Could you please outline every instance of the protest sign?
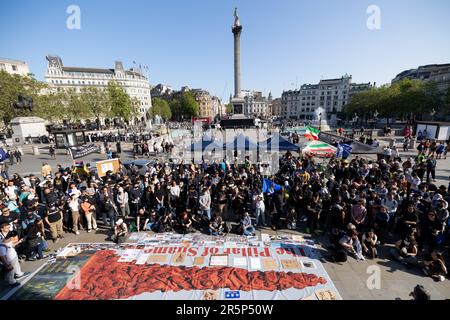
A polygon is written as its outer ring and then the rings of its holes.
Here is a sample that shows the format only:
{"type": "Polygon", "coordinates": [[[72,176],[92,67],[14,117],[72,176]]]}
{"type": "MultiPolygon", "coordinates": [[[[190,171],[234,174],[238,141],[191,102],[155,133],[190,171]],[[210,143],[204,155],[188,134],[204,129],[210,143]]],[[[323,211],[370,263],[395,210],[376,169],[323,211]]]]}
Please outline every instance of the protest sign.
{"type": "Polygon", "coordinates": [[[114,173],[116,173],[120,170],[120,166],[119,159],[110,159],[102,161],[96,162],[97,172],[98,172],[98,176],[101,177],[105,176],[108,171],[110,171],[114,173]]]}

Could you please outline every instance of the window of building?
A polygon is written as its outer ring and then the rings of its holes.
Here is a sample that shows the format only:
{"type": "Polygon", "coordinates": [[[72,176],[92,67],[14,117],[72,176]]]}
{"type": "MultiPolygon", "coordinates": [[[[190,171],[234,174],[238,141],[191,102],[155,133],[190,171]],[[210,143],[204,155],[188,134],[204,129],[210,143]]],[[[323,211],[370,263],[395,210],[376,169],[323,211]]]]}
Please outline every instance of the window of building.
{"type": "Polygon", "coordinates": [[[336,106],[338,105],[338,102],[336,100],[333,105],[336,106]]]}
{"type": "Polygon", "coordinates": [[[4,70],[5,72],[6,68],[6,65],[4,63],[0,63],[0,70],[4,70]]]}
{"type": "Polygon", "coordinates": [[[16,65],[12,65],[12,70],[14,71],[18,71],[18,69],[16,65]]]}

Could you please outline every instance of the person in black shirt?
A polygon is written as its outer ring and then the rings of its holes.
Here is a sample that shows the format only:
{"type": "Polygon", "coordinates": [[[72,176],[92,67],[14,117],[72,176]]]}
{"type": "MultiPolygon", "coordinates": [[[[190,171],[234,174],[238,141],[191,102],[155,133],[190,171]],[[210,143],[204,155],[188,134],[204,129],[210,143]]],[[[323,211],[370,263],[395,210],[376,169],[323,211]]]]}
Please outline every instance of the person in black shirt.
{"type": "Polygon", "coordinates": [[[166,210],[164,215],[160,218],[158,232],[168,232],[173,231],[174,221],[172,217],[172,214],[170,210],[166,210]]]}
{"type": "Polygon", "coordinates": [[[437,281],[444,281],[447,274],[448,273],[444,258],[442,254],[435,250],[429,254],[425,254],[423,263],[424,265],[423,271],[426,275],[431,277],[437,281]]]}
{"type": "Polygon", "coordinates": [[[279,227],[280,221],[281,216],[283,212],[284,201],[283,196],[284,194],[283,189],[280,188],[278,191],[276,191],[273,197],[273,202],[272,200],[273,205],[272,210],[273,208],[274,212],[272,219],[272,224],[271,228],[275,231],[279,227]]]}
{"type": "Polygon", "coordinates": [[[401,215],[400,219],[398,223],[398,232],[402,238],[414,231],[417,231],[418,214],[413,203],[412,202],[407,204],[406,210],[403,211],[401,215]]]}
{"type": "Polygon", "coordinates": [[[215,212],[212,217],[209,224],[209,234],[211,235],[218,236],[223,234],[224,228],[224,224],[222,219],[218,212],[215,212]]]}
{"type": "Polygon", "coordinates": [[[183,211],[179,217],[178,223],[180,228],[180,232],[183,234],[187,234],[188,233],[193,232],[192,221],[188,212],[187,211],[183,211]]]}
{"type": "Polygon", "coordinates": [[[136,224],[137,232],[139,232],[145,230],[146,225],[148,221],[149,215],[147,211],[143,208],[141,208],[140,210],[139,208],[136,218],[136,224]]]}
{"type": "Polygon", "coordinates": [[[164,190],[161,187],[160,183],[157,183],[155,186],[154,197],[155,195],[155,208],[157,212],[157,213],[161,214],[162,213],[164,208],[165,194],[164,190]]]}
{"type": "Polygon", "coordinates": [[[64,238],[63,235],[63,222],[61,210],[54,204],[50,206],[46,209],[44,221],[49,225],[49,227],[50,231],[53,242],[57,242],[60,239],[64,238]]]}
{"type": "Polygon", "coordinates": [[[436,211],[429,211],[426,217],[420,222],[419,229],[419,249],[423,249],[424,245],[428,245],[428,250],[431,251],[435,249],[437,244],[437,237],[442,230],[442,225],[437,216],[436,211]]]}

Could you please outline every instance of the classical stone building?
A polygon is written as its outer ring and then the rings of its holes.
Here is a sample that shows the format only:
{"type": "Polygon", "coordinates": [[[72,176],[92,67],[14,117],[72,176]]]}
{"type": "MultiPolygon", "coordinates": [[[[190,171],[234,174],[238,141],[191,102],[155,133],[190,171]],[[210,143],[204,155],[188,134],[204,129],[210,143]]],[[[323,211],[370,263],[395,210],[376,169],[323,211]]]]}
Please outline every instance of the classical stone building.
{"type": "Polygon", "coordinates": [[[215,115],[214,112],[213,100],[212,97],[208,91],[200,89],[194,89],[190,91],[194,94],[195,99],[197,102],[199,106],[199,117],[203,117],[211,119],[213,119],[215,115]]]}
{"type": "Polygon", "coordinates": [[[46,81],[49,85],[51,90],[58,90],[73,89],[77,92],[80,92],[82,88],[91,86],[96,87],[101,89],[105,89],[110,81],[115,81],[120,85],[131,98],[136,98],[139,102],[139,110],[141,117],[145,117],[146,113],[151,107],[151,94],[149,81],[141,69],[133,69],[125,70],[121,61],[116,61],[113,69],[76,67],[70,67],[64,66],[61,58],[57,56],[47,56],[48,66],[45,76],[46,81]]]}
{"type": "Polygon", "coordinates": [[[281,109],[282,105],[281,102],[281,98],[277,98],[272,100],[270,108],[271,114],[271,116],[276,117],[282,116],[281,115],[281,109]]]}
{"type": "Polygon", "coordinates": [[[281,116],[284,118],[289,118],[303,120],[311,120],[315,118],[316,109],[321,108],[326,115],[327,120],[330,120],[332,112],[341,112],[344,106],[349,103],[352,94],[366,90],[373,86],[369,83],[357,84],[352,83],[352,76],[346,75],[340,78],[322,80],[317,84],[306,84],[301,86],[299,90],[291,90],[283,92],[281,100],[281,116]]]}
{"type": "Polygon", "coordinates": [[[450,86],[450,64],[433,64],[431,65],[420,66],[416,69],[412,69],[404,71],[400,73],[392,80],[392,84],[400,81],[404,79],[417,79],[425,81],[434,81],[437,83],[439,90],[443,91],[448,89],[450,86]]]}
{"type": "Polygon", "coordinates": [[[7,73],[20,75],[23,76],[27,76],[30,72],[28,65],[26,62],[17,60],[2,58],[0,58],[0,70],[6,71],[7,73]]]}
{"type": "Polygon", "coordinates": [[[174,91],[172,87],[167,85],[162,84],[158,84],[151,89],[151,94],[152,98],[163,98],[170,97],[173,93],[174,91]]]}
{"type": "Polygon", "coordinates": [[[264,97],[260,91],[242,90],[241,93],[244,100],[244,107],[243,109],[244,115],[258,117],[266,117],[270,115],[270,111],[269,109],[271,101],[271,93],[268,97],[264,97]]]}

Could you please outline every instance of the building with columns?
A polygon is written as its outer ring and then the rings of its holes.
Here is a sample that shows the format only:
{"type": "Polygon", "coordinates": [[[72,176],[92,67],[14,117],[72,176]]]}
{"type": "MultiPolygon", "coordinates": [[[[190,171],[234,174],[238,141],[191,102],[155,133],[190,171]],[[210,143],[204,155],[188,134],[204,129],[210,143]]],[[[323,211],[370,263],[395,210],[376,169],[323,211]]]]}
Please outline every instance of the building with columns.
{"type": "Polygon", "coordinates": [[[269,94],[269,97],[264,97],[260,91],[242,90],[241,93],[244,100],[244,106],[243,111],[244,115],[258,117],[265,117],[270,116],[270,109],[271,99],[271,94],[269,94]]]}
{"type": "Polygon", "coordinates": [[[208,91],[200,89],[195,89],[191,90],[194,95],[195,100],[196,100],[199,106],[199,117],[209,118],[211,120],[215,117],[214,110],[213,101],[212,97],[208,91]]]}
{"type": "Polygon", "coordinates": [[[29,68],[27,63],[23,61],[10,59],[2,58],[0,58],[0,71],[2,70],[10,74],[15,74],[23,76],[28,76],[30,72],[29,68]]]}
{"type": "Polygon", "coordinates": [[[367,83],[358,84],[352,83],[352,76],[346,75],[340,78],[332,79],[323,79],[317,84],[304,84],[297,90],[284,91],[281,100],[281,116],[284,118],[289,118],[301,120],[313,120],[317,109],[321,108],[326,115],[327,120],[331,120],[331,114],[341,112],[345,105],[349,103],[352,95],[355,93],[370,89],[373,84],[367,83]]]}
{"type": "Polygon", "coordinates": [[[433,64],[431,65],[420,66],[416,69],[412,69],[404,71],[400,73],[392,80],[392,84],[400,81],[404,79],[416,79],[424,81],[432,81],[436,82],[439,90],[443,91],[447,90],[450,86],[450,64],[433,64]]]}
{"type": "Polygon", "coordinates": [[[277,98],[272,100],[270,108],[271,116],[276,117],[282,116],[281,115],[281,109],[282,105],[281,102],[281,98],[277,98]]]}
{"type": "Polygon", "coordinates": [[[108,82],[113,81],[117,82],[131,98],[136,98],[139,102],[139,110],[141,117],[145,117],[146,113],[151,107],[151,87],[148,79],[144,74],[141,69],[132,68],[128,70],[124,69],[122,62],[116,61],[113,69],[99,68],[73,67],[64,66],[61,58],[57,56],[47,56],[48,66],[45,76],[46,82],[49,84],[50,90],[58,90],[73,89],[77,92],[80,92],[82,88],[91,86],[102,89],[106,89],[108,82]]]}

